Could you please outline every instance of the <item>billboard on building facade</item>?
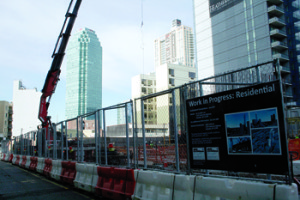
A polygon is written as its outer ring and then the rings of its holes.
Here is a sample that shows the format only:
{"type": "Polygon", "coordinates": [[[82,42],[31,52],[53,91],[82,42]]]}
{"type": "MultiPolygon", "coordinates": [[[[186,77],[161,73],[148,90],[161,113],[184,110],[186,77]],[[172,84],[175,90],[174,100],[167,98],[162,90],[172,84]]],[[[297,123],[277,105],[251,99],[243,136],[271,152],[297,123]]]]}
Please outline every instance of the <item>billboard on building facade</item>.
{"type": "Polygon", "coordinates": [[[195,169],[210,169],[264,173],[281,174],[287,174],[288,170],[288,161],[287,142],[284,125],[284,118],[282,106],[282,100],[279,81],[276,81],[228,91],[187,100],[188,127],[190,143],[191,167],[195,169]]]}
{"type": "Polygon", "coordinates": [[[212,17],[217,14],[237,4],[243,1],[244,0],[209,0],[209,5],[210,17],[212,17]]]}

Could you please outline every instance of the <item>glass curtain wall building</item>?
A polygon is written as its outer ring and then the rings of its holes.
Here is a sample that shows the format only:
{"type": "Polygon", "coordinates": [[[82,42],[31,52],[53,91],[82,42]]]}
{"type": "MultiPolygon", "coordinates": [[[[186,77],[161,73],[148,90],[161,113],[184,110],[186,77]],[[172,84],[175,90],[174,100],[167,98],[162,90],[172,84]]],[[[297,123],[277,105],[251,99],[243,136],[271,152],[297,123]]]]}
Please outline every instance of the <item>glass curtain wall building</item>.
{"type": "Polygon", "coordinates": [[[198,78],[202,79],[222,73],[260,64],[275,59],[279,59],[285,91],[285,102],[296,102],[300,105],[299,71],[300,51],[299,41],[300,39],[299,30],[299,0],[194,0],[195,31],[197,56],[198,78]]]}
{"type": "Polygon", "coordinates": [[[86,28],[81,29],[71,37],[67,50],[67,60],[66,93],[66,119],[74,118],[76,116],[91,112],[101,108],[102,106],[102,48],[98,38],[96,34],[93,30],[86,28]]]}

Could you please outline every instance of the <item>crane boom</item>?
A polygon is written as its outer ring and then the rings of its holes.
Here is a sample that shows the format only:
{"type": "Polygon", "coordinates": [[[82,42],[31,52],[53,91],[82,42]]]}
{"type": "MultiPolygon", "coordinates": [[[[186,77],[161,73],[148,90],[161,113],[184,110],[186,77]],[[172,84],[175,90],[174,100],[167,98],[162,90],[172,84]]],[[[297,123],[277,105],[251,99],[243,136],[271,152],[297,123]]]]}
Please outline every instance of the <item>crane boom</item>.
{"type": "Polygon", "coordinates": [[[52,95],[55,91],[57,83],[59,80],[61,70],[60,70],[63,60],[65,53],[66,48],[72,29],[76,19],[79,8],[81,4],[82,0],[76,0],[72,13],[69,12],[72,6],[73,0],[71,0],[67,11],[65,16],[65,20],[58,38],[52,55],[53,60],[50,69],[47,74],[43,89],[42,90],[42,94],[40,100],[39,112],[38,117],[42,124],[42,128],[48,128],[49,124],[51,124],[50,118],[48,115],[48,109],[52,95]],[[59,44],[59,49],[58,47],[59,44]]]}

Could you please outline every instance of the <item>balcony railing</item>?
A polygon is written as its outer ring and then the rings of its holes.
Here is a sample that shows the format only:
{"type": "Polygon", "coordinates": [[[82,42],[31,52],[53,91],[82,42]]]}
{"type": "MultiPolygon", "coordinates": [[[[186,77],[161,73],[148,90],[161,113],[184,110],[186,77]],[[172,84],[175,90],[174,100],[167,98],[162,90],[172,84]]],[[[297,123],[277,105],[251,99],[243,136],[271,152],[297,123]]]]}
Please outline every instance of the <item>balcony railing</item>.
{"type": "Polygon", "coordinates": [[[278,6],[274,5],[272,7],[271,5],[268,9],[268,12],[273,15],[278,16],[282,16],[284,13],[284,9],[278,6]]]}
{"type": "Polygon", "coordinates": [[[285,98],[293,98],[293,96],[292,92],[286,91],[284,91],[283,94],[285,98]]]}
{"type": "Polygon", "coordinates": [[[288,61],[289,59],[288,55],[280,53],[275,53],[277,54],[273,54],[273,59],[278,59],[282,61],[288,61]]]}
{"type": "Polygon", "coordinates": [[[288,48],[287,45],[287,44],[288,43],[279,41],[275,41],[271,43],[271,47],[279,50],[284,50],[288,48]]]}
{"type": "Polygon", "coordinates": [[[285,78],[287,79],[282,79],[282,81],[283,83],[288,85],[292,85],[292,83],[291,78],[285,78]]]}
{"type": "Polygon", "coordinates": [[[270,31],[270,36],[282,39],[283,38],[287,37],[286,32],[282,30],[278,29],[274,29],[270,31]]]}
{"type": "Polygon", "coordinates": [[[282,73],[290,73],[291,71],[289,67],[281,66],[280,65],[280,69],[282,73]]]}
{"type": "Polygon", "coordinates": [[[272,17],[274,18],[269,19],[269,24],[277,27],[282,27],[286,25],[285,21],[284,20],[277,17],[272,17]]]}

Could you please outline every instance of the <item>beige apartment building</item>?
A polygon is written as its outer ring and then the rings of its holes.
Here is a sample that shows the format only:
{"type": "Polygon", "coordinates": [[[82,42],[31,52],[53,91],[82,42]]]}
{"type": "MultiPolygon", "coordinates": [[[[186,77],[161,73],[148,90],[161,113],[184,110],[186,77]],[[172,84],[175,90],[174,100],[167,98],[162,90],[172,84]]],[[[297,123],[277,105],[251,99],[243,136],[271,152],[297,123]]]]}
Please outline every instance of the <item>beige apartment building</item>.
{"type": "Polygon", "coordinates": [[[0,140],[3,140],[3,138],[7,138],[10,139],[12,135],[12,120],[13,120],[12,116],[13,114],[12,103],[5,101],[0,101],[0,140]]]}

